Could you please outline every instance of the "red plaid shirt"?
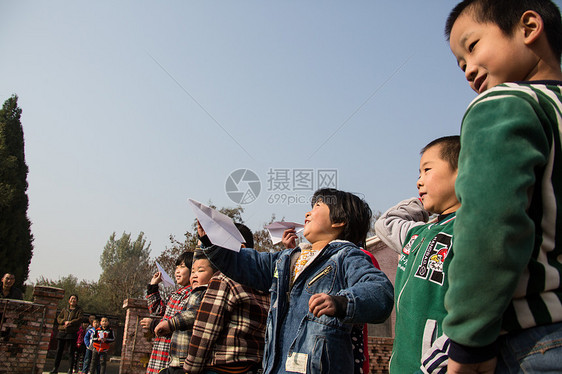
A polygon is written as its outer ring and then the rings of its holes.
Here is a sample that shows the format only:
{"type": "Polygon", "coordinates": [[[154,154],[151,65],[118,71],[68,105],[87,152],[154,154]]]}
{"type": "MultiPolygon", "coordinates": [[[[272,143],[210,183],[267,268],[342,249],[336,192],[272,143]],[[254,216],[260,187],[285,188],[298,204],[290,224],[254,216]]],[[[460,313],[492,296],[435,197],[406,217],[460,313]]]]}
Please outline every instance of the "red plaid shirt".
{"type": "Polygon", "coordinates": [[[261,362],[264,348],[264,339],[267,315],[269,307],[269,295],[241,285],[221,273],[212,277],[202,301],[194,324],[187,357],[183,368],[190,374],[200,373],[205,367],[227,367],[234,373],[238,367],[242,371],[255,364],[261,362]]]}
{"type": "MultiPolygon", "coordinates": [[[[188,298],[188,296],[191,291],[191,286],[187,286],[179,289],[171,295],[166,305],[160,295],[158,285],[149,285],[147,291],[147,300],[150,313],[154,315],[163,316],[162,320],[168,320],[176,314],[180,312],[185,308],[188,298]]],[[[149,363],[147,367],[147,374],[154,374],[158,373],[163,369],[169,367],[169,355],[171,340],[165,337],[155,337],[153,340],[153,346],[149,363]]]]}

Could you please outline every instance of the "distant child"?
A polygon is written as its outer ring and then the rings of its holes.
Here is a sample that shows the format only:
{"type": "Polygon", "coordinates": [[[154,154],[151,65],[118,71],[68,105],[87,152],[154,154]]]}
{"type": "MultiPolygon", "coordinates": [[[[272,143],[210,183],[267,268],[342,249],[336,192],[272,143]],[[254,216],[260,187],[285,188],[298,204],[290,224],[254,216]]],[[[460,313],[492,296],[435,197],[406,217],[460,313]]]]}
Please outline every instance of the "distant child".
{"type": "MultiPolygon", "coordinates": [[[[238,373],[255,374],[261,366],[263,354],[265,329],[269,300],[268,294],[243,285],[218,272],[210,279],[194,323],[187,356],[183,368],[189,374],[205,373],[238,373]]],[[[253,246],[253,234],[245,225],[237,223],[236,227],[245,239],[242,247],[253,246]]],[[[204,246],[209,246],[210,242],[199,224],[198,233],[204,246]]]]}
{"type": "Polygon", "coordinates": [[[562,25],[560,10],[550,0],[466,0],[456,6],[448,17],[445,30],[453,52],[470,85],[479,95],[469,106],[464,116],[461,129],[461,147],[456,192],[461,204],[454,227],[454,257],[450,263],[449,286],[445,299],[447,314],[443,323],[445,334],[451,338],[449,373],[471,370],[506,372],[511,368],[529,367],[530,372],[559,372],[562,365],[562,229],[562,137],[562,73],[561,69],[562,25]]]}
{"type": "Polygon", "coordinates": [[[237,281],[263,291],[270,291],[271,305],[267,322],[266,343],[263,364],[264,374],[289,372],[306,373],[352,373],[354,369],[351,335],[353,324],[380,323],[390,315],[393,303],[393,293],[392,284],[382,272],[374,267],[368,256],[358,248],[364,244],[370,225],[371,211],[366,202],[353,194],[333,189],[317,190],[312,199],[312,210],[305,215],[304,237],[311,243],[274,253],[261,253],[251,249],[242,248],[238,253],[214,245],[204,251],[209,258],[226,275],[237,281]]]}
{"type": "Polygon", "coordinates": [[[101,374],[105,374],[107,361],[107,353],[110,347],[110,344],[115,340],[114,335],[112,330],[109,326],[109,321],[107,317],[102,317],[100,321],[100,327],[97,328],[95,333],[92,338],[93,344],[92,359],[90,373],[94,373],[94,369],[98,370],[98,364],[101,369],[99,372],[101,374]]]}
{"type": "Polygon", "coordinates": [[[77,372],[81,371],[80,368],[82,367],[85,354],[86,350],[86,347],[84,343],[84,338],[89,326],[89,319],[84,318],[80,327],[77,334],[76,347],[75,358],[74,363],[74,367],[73,369],[77,372]]]}
{"type": "MultiPolygon", "coordinates": [[[[84,345],[86,348],[82,370],[83,373],[88,373],[90,366],[93,348],[93,338],[96,333],[97,328],[100,326],[99,320],[94,317],[96,316],[89,316],[90,325],[88,328],[84,337],[84,345]]],[[[99,372],[99,369],[96,371],[99,372]]]]}
{"type": "Polygon", "coordinates": [[[446,314],[444,299],[448,284],[448,269],[452,256],[453,225],[455,221],[455,213],[460,206],[455,194],[455,182],[458,170],[458,159],[460,148],[459,136],[450,136],[437,139],[431,142],[422,149],[417,187],[420,197],[404,200],[384,213],[375,223],[375,231],[380,239],[400,255],[395,281],[395,298],[396,312],[395,337],[390,365],[390,373],[413,373],[421,367],[423,372],[446,372],[447,364],[447,338],[443,336],[442,322],[446,314]],[[429,213],[438,214],[438,218],[428,223],[429,213]],[[429,362],[422,362],[422,357],[430,357],[429,362]]]}
{"type": "MultiPolygon", "coordinates": [[[[159,290],[159,283],[162,282],[162,276],[160,272],[156,272],[152,278],[147,289],[147,297],[148,307],[151,314],[160,318],[145,318],[141,321],[141,325],[152,332],[159,322],[169,319],[176,314],[184,310],[188,302],[188,296],[191,291],[190,280],[190,271],[194,253],[185,251],[176,260],[175,279],[180,288],[171,295],[166,303],[162,300],[159,290]]],[[[153,346],[146,374],[153,374],[158,373],[169,365],[170,359],[169,354],[171,341],[169,336],[156,336],[153,340],[153,346]]]]}
{"type": "Polygon", "coordinates": [[[183,365],[188,353],[189,344],[192,334],[193,327],[197,313],[211,277],[218,271],[210,262],[201,251],[195,251],[193,258],[193,262],[190,279],[192,290],[187,299],[187,303],[184,310],[167,320],[163,320],[158,324],[154,330],[157,336],[164,336],[172,333],[169,355],[170,359],[168,367],[160,372],[160,374],[184,374],[183,365]]]}

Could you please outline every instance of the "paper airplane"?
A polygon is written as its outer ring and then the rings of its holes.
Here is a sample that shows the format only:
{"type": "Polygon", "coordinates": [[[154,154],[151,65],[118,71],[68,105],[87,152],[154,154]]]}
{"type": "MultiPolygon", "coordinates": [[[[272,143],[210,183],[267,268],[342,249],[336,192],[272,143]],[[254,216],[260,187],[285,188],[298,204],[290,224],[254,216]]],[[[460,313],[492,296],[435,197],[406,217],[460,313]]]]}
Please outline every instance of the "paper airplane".
{"type": "Polygon", "coordinates": [[[156,261],[156,265],[158,270],[161,274],[162,276],[162,280],[165,286],[171,287],[175,285],[175,283],[173,279],[169,276],[160,264],[156,261]]]}
{"type": "Polygon", "coordinates": [[[303,231],[304,226],[305,225],[293,222],[277,221],[279,222],[274,222],[264,227],[268,229],[273,245],[280,243],[282,240],[283,232],[290,228],[294,228],[297,234],[303,231]]]}
{"type": "Polygon", "coordinates": [[[231,218],[220,212],[192,199],[188,199],[188,202],[191,206],[195,214],[197,219],[213,244],[225,248],[238,252],[240,251],[241,244],[246,242],[234,224],[231,218]]]}

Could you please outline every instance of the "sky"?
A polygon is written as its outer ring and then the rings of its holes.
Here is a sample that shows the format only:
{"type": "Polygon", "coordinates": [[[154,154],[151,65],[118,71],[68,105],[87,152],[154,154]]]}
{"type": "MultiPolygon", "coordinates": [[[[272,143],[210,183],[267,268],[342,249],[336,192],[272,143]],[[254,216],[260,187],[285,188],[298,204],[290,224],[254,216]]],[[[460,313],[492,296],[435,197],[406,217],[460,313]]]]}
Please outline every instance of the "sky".
{"type": "Polygon", "coordinates": [[[444,21],[455,2],[435,1],[237,1],[0,1],[0,6],[0,101],[16,93],[22,114],[28,175],[29,216],[35,241],[29,279],[32,283],[41,276],[55,280],[73,273],[78,279],[97,280],[101,272],[100,255],[111,234],[144,233],[154,258],[170,245],[170,234],[181,240],[195,219],[187,198],[224,207],[243,206],[245,223],[253,230],[261,229],[272,217],[303,223],[314,189],[329,186],[361,195],[375,212],[383,211],[403,199],[417,195],[416,184],[420,148],[437,137],[459,133],[463,112],[474,97],[443,36],[444,21]],[[241,174],[250,177],[250,182],[238,179],[241,174]]]}

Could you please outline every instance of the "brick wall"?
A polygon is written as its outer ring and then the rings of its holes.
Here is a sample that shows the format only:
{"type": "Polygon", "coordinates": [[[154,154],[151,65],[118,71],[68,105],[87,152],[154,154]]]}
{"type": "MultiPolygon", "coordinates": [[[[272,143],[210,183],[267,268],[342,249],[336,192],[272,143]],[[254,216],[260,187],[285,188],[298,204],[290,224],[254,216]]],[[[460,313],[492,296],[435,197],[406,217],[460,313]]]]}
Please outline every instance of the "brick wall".
{"type": "Polygon", "coordinates": [[[146,372],[146,368],[152,349],[152,345],[151,340],[147,338],[140,324],[141,319],[149,316],[147,305],[147,301],[143,299],[125,299],[123,306],[126,310],[126,317],[123,336],[123,342],[121,354],[120,370],[120,374],[133,374],[146,372]]]}
{"type": "Polygon", "coordinates": [[[50,337],[53,327],[53,323],[56,317],[57,304],[64,295],[64,290],[52,287],[36,286],[33,293],[34,302],[4,299],[0,299],[0,363],[1,361],[0,373],[14,373],[18,374],[41,373],[45,364],[50,337]]]}
{"type": "Polygon", "coordinates": [[[369,344],[370,366],[370,374],[380,374],[389,372],[389,365],[390,357],[392,352],[393,338],[387,337],[369,337],[368,340],[369,344]]]}

